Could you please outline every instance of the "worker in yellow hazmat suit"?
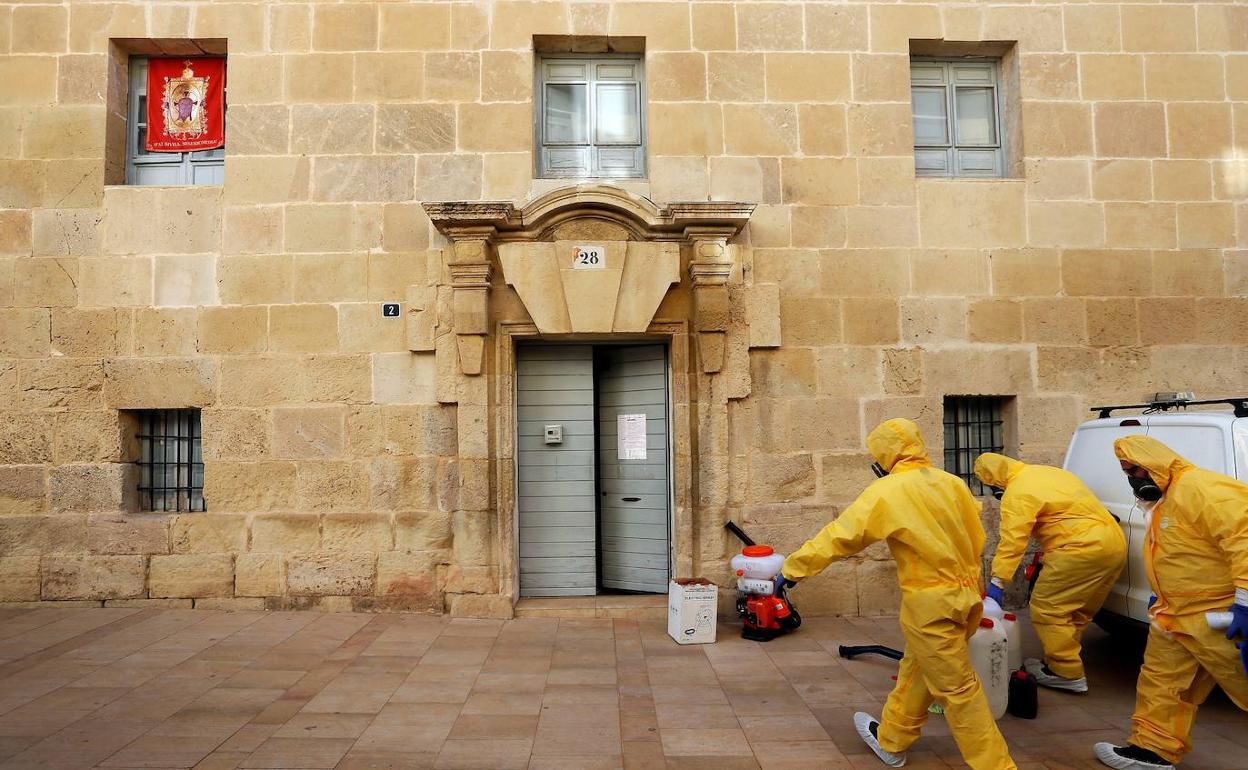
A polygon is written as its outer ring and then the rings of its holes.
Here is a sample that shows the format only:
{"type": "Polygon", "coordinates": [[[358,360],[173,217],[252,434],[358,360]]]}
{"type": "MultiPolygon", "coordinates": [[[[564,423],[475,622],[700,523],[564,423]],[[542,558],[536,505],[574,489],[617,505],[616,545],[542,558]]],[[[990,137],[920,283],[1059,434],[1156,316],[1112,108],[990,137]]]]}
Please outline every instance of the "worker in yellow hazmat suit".
{"type": "Polygon", "coordinates": [[[981,621],[981,555],[985,540],[978,503],[962,480],[931,465],[916,423],[906,419],[887,419],[867,436],[867,446],[885,475],[872,483],[847,509],[783,562],[782,578],[793,582],[819,573],[832,562],[858,552],[877,541],[886,541],[895,560],[902,594],[900,620],[906,646],[896,683],[879,721],[862,712],[853,717],[858,733],[886,765],[902,766],[906,749],[919,737],[933,699],[941,705],[964,760],[975,770],[1013,770],[1016,766],[990,712],[988,701],[970,661],[967,643],[981,621]]]}
{"type": "Polygon", "coordinates": [[[1076,692],[1088,691],[1081,655],[1081,636],[1108,594],[1126,562],[1126,540],[1120,525],[1079,478],[1062,468],[1027,464],[997,453],[983,453],[975,461],[974,472],[983,484],[1005,492],[1001,498],[1000,540],[992,565],[988,595],[1001,602],[1004,586],[1013,579],[1030,538],[1034,536],[1044,549],[1044,567],[1030,600],[1030,618],[1044,650],[1044,661],[1029,659],[1025,666],[1041,686],[1076,692]]]}
{"type": "Polygon", "coordinates": [[[1101,762],[1117,770],[1153,770],[1171,768],[1191,749],[1190,735],[1197,709],[1217,684],[1240,708],[1248,712],[1248,641],[1241,641],[1239,650],[1228,638],[1248,636],[1248,484],[1195,466],[1155,439],[1141,434],[1116,439],[1115,452],[1136,496],[1147,506],[1152,502],[1143,554],[1149,585],[1157,598],[1150,608],[1151,622],[1143,666],[1139,673],[1132,731],[1127,746],[1098,743],[1094,750],[1101,762]],[[1235,621],[1227,634],[1210,629],[1204,613],[1225,610],[1230,606],[1235,621]]]}

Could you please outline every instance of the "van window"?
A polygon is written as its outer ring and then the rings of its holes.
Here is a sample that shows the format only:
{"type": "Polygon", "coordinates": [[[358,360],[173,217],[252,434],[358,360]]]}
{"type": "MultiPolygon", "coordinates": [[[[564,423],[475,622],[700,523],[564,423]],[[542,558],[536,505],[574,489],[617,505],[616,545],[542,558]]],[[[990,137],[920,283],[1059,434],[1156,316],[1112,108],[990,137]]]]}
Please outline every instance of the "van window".
{"type": "Polygon", "coordinates": [[[1159,424],[1150,420],[1148,435],[1155,438],[1192,463],[1202,468],[1224,474],[1228,473],[1227,462],[1227,452],[1230,443],[1223,428],[1217,426],[1176,423],[1159,424]]]}
{"type": "Polygon", "coordinates": [[[1146,432],[1143,426],[1120,426],[1117,419],[1101,425],[1084,425],[1075,432],[1064,467],[1080,478],[1104,504],[1122,504],[1128,511],[1134,503],[1131,491],[1115,454],[1113,443],[1119,437],[1146,432]]]}

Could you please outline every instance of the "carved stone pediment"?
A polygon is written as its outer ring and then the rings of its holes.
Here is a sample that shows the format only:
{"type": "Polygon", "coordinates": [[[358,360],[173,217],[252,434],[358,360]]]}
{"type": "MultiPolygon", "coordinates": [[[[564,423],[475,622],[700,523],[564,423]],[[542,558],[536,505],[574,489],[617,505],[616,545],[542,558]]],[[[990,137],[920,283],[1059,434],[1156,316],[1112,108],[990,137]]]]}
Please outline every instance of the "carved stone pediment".
{"type": "Polygon", "coordinates": [[[613,224],[629,235],[628,240],[647,241],[683,241],[698,233],[714,232],[723,237],[732,237],[746,224],[754,208],[754,204],[729,202],[681,202],[661,207],[650,200],[614,186],[596,184],[571,186],[554,190],[520,207],[508,202],[448,202],[428,203],[424,206],[434,225],[451,240],[472,233],[488,233],[494,242],[552,240],[561,226],[572,220],[593,220],[613,224]]]}

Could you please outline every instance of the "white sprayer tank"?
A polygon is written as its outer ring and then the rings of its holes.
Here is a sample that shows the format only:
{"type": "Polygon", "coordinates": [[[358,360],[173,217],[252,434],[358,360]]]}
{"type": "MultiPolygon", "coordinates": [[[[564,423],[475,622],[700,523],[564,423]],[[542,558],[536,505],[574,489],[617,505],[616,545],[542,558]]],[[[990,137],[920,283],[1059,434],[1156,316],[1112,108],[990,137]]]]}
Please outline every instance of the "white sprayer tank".
{"type": "Polygon", "coordinates": [[[785,556],[777,553],[768,545],[754,545],[743,548],[740,553],[732,557],[730,564],[738,579],[738,591],[761,595],[772,595],[775,577],[780,573],[785,556]]]}
{"type": "Polygon", "coordinates": [[[969,641],[969,651],[972,664],[983,686],[994,719],[1000,719],[1007,712],[1009,679],[1008,658],[1008,641],[1003,624],[985,616],[980,622],[980,626],[969,641]]]}

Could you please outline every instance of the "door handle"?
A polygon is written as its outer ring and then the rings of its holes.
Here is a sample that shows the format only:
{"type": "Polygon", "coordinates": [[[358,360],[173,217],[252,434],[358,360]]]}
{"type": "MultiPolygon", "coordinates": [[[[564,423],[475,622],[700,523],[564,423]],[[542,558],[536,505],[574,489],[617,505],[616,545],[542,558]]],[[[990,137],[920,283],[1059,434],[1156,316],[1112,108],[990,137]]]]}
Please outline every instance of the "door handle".
{"type": "Polygon", "coordinates": [[[639,497],[623,497],[622,500],[626,502],[639,502],[641,498],[639,497]]]}

